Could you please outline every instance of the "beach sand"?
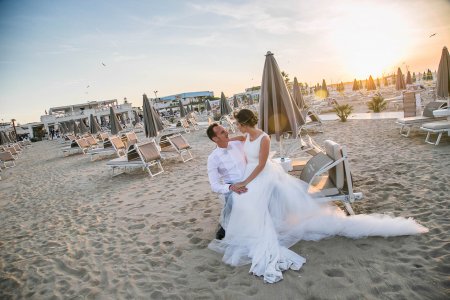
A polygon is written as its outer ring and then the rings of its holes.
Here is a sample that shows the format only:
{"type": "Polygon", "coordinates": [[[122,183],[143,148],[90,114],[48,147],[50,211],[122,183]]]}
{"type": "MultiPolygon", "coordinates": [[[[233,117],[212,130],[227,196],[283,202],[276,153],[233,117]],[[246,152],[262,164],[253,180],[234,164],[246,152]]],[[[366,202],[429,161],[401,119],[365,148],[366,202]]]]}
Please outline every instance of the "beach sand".
{"type": "MultiPolygon", "coordinates": [[[[445,135],[438,147],[424,143],[425,135],[415,129],[409,138],[400,136],[398,127],[390,120],[350,120],[345,123],[334,121],[325,122],[324,133],[312,134],[313,138],[322,146],[324,140],[331,139],[348,147],[355,189],[364,193],[364,200],[354,205],[355,213],[384,213],[413,218],[430,229],[429,233],[423,235],[387,238],[371,237],[357,240],[335,237],[317,242],[300,241],[292,249],[306,258],[307,262],[299,271],[286,271],[282,281],[274,285],[264,284],[262,279],[249,274],[249,266],[231,267],[222,263],[220,255],[208,249],[207,245],[215,237],[221,205],[215,194],[210,191],[206,170],[206,159],[215,146],[202,130],[185,135],[191,145],[194,159],[186,163],[173,159],[162,162],[166,172],[153,178],[140,170],[112,177],[105,160],[90,161],[89,157],[81,155],[63,157],[58,141],[37,142],[24,151],[16,166],[3,172],[0,186],[0,299],[80,299],[345,299],[445,299],[450,297],[450,207],[450,139],[445,135]]],[[[292,149],[292,141],[285,141],[285,149],[292,149]]]]}

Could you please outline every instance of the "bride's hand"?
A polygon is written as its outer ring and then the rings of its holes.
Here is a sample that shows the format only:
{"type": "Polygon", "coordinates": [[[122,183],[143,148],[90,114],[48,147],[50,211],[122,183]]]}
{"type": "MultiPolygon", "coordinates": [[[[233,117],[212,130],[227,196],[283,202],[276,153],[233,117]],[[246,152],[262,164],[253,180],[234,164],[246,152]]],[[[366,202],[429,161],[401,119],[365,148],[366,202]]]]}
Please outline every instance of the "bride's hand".
{"type": "Polygon", "coordinates": [[[237,189],[242,189],[246,187],[246,184],[243,182],[238,182],[240,183],[236,183],[235,185],[237,189]]]}

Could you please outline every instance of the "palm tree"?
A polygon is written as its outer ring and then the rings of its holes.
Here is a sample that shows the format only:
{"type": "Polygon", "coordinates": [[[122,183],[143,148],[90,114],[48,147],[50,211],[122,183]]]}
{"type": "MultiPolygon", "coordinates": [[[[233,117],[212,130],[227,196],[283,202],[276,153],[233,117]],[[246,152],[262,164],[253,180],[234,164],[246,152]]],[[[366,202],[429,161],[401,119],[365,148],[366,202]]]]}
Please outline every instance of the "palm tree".
{"type": "Polygon", "coordinates": [[[352,106],[348,104],[345,104],[341,105],[337,104],[334,106],[334,110],[339,118],[340,118],[342,122],[346,122],[349,115],[353,112],[353,108],[352,106]]]}
{"type": "Polygon", "coordinates": [[[283,71],[281,73],[282,77],[284,80],[286,84],[290,81],[289,78],[289,74],[288,74],[283,71]]]}
{"type": "Polygon", "coordinates": [[[372,98],[372,100],[367,103],[368,109],[374,111],[372,112],[378,113],[386,109],[387,107],[387,103],[384,99],[380,94],[378,94],[372,98]]]}

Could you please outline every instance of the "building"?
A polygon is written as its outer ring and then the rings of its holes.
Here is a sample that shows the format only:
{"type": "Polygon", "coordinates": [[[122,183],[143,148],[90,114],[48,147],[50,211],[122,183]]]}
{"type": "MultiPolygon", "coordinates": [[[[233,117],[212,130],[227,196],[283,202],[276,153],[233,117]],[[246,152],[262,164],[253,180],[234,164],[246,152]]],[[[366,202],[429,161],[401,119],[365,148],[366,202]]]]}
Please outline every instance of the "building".
{"type": "Polygon", "coordinates": [[[198,92],[189,92],[177,94],[172,95],[154,99],[152,100],[155,102],[155,106],[158,110],[159,109],[167,108],[174,105],[174,103],[178,104],[178,100],[180,100],[181,101],[183,105],[187,105],[193,102],[198,102],[198,100],[203,98],[210,97],[214,97],[214,93],[211,91],[200,91],[198,92]]]}
{"type": "MultiPolygon", "coordinates": [[[[123,105],[118,103],[117,99],[100,101],[92,101],[85,103],[49,108],[48,114],[40,116],[41,122],[32,123],[26,124],[28,128],[28,132],[31,137],[40,136],[41,131],[48,132],[53,129],[58,129],[58,124],[62,122],[72,121],[79,121],[85,119],[89,119],[90,114],[91,114],[98,119],[100,123],[105,124],[109,122],[110,107],[113,107],[120,120],[127,126],[131,126],[132,122],[136,121],[134,116],[132,104],[127,102],[125,97],[123,105]]],[[[25,125],[21,125],[22,129],[25,125]]]]}

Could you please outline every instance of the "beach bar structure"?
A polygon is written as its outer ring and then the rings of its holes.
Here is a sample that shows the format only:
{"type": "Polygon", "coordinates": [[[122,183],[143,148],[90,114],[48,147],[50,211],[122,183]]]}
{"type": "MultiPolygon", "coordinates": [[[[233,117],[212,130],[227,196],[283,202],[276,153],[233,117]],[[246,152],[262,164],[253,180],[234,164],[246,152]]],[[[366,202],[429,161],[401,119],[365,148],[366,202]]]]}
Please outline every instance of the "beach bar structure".
{"type": "MultiPolygon", "coordinates": [[[[110,107],[113,107],[116,114],[119,115],[119,119],[123,121],[125,126],[132,126],[132,122],[139,120],[134,120],[135,116],[132,105],[125,100],[123,104],[118,103],[117,99],[112,100],[96,101],[90,101],[85,103],[49,108],[48,114],[40,116],[41,121],[47,133],[52,129],[58,129],[58,123],[65,122],[73,120],[77,121],[81,119],[88,119],[91,114],[99,120],[105,119],[109,119],[110,107]]],[[[33,137],[32,130],[31,133],[31,137],[33,137]]]]}

